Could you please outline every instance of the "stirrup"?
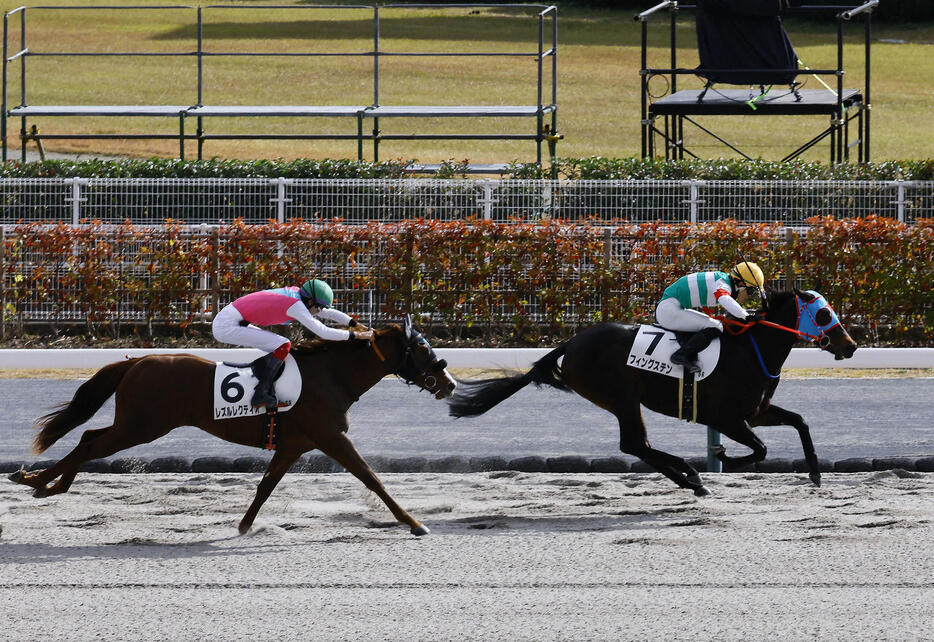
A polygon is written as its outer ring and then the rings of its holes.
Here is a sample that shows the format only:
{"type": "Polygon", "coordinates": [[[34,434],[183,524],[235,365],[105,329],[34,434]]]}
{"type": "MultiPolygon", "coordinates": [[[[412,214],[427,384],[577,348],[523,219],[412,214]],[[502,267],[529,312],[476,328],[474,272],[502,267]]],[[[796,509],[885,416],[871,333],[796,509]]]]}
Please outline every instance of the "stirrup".
{"type": "Polygon", "coordinates": [[[685,355],[682,350],[677,350],[671,355],[670,360],[673,364],[682,366],[692,373],[697,373],[701,371],[701,366],[696,358],[692,359],[685,355]]]}
{"type": "Polygon", "coordinates": [[[251,407],[256,408],[264,407],[269,408],[278,408],[278,400],[276,396],[264,390],[260,390],[258,385],[251,399],[251,407]]]}

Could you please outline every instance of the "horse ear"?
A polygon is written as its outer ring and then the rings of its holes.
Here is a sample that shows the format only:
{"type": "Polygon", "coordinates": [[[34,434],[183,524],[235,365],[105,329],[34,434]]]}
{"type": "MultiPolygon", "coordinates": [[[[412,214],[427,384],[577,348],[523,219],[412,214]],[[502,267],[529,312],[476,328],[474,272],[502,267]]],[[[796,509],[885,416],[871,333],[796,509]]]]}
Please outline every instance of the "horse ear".
{"type": "Polygon", "coordinates": [[[412,327],[411,316],[408,314],[406,314],[403,320],[403,326],[404,334],[406,338],[411,338],[412,334],[412,327]]]}
{"type": "Polygon", "coordinates": [[[806,291],[799,290],[798,288],[794,288],[795,294],[805,302],[810,302],[815,299],[814,295],[813,295],[806,291]]]}

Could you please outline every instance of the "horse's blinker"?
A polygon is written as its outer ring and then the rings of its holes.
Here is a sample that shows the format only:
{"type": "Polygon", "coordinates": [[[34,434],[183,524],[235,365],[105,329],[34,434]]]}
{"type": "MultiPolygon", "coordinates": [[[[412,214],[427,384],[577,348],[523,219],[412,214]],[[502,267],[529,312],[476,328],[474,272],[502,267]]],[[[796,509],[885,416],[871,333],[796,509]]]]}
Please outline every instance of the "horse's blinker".
{"type": "MultiPolygon", "coordinates": [[[[799,296],[796,296],[798,318],[797,329],[801,334],[818,343],[821,348],[829,347],[830,339],[826,332],[840,324],[839,318],[820,293],[813,291],[806,291],[814,297],[811,301],[806,301],[799,296]],[[823,310],[829,311],[829,320],[824,323],[817,323],[818,312],[823,310]]],[[[827,316],[825,311],[820,317],[827,316]]]]}

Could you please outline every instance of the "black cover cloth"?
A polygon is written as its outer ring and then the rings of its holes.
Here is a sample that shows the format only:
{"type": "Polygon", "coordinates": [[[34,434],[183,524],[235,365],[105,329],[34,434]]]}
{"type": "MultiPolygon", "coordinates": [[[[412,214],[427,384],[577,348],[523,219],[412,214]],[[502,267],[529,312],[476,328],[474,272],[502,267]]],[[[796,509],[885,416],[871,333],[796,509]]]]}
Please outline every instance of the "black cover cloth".
{"type": "Polygon", "coordinates": [[[788,6],[788,0],[697,0],[696,30],[701,64],[698,68],[698,74],[712,82],[743,85],[792,84],[797,76],[791,71],[798,68],[796,55],[781,20],[781,11],[788,6]],[[776,72],[753,72],[744,70],[775,70],[776,72]],[[707,72],[704,70],[724,70],[732,70],[728,72],[707,72]]]}

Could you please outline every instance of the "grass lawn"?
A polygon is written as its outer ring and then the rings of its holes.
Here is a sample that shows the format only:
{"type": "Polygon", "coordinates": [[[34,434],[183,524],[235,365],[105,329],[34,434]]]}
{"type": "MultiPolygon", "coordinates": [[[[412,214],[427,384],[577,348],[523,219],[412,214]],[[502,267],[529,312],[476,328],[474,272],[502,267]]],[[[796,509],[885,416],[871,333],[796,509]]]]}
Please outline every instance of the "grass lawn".
{"type": "MultiPolygon", "coordinates": [[[[559,9],[558,94],[559,156],[632,156],[640,154],[639,103],[639,27],[630,11],[559,9]]],[[[872,161],[932,158],[934,152],[934,25],[876,25],[873,30],[872,67],[872,161]]],[[[371,58],[362,55],[313,57],[269,55],[258,57],[210,56],[204,62],[204,104],[366,105],[372,103],[371,58]]],[[[197,69],[194,56],[29,57],[28,104],[195,104],[197,69]]],[[[204,49],[209,52],[306,53],[364,53],[373,49],[371,11],[351,8],[275,11],[250,1],[237,9],[204,9],[204,49]]],[[[385,105],[534,104],[536,68],[533,57],[459,57],[389,56],[380,58],[380,103],[385,105]]],[[[197,47],[193,10],[55,11],[28,9],[27,44],[31,52],[192,52],[197,47]]],[[[380,9],[382,52],[534,52],[537,48],[537,10],[465,9],[380,9]]],[[[709,117],[704,123],[755,156],[777,160],[827,126],[825,117],[749,117],[709,117]]],[[[385,141],[380,148],[380,159],[402,158],[434,163],[446,159],[491,162],[534,161],[533,141],[385,141]]],[[[208,141],[204,155],[233,158],[356,158],[355,141],[250,141],[208,141]]],[[[355,119],[242,119],[205,119],[208,133],[355,134],[355,119]]],[[[533,133],[533,119],[382,119],[383,133],[533,133]]],[[[178,123],[172,119],[44,118],[33,120],[43,133],[135,132],[177,133],[178,123]]],[[[788,22],[787,29],[801,61],[811,69],[836,66],[835,21],[824,24],[788,22]]],[[[110,140],[106,141],[47,141],[46,151],[77,151],[103,155],[178,156],[177,141],[110,140]]],[[[862,89],[864,82],[862,24],[856,21],[846,26],[846,87],[862,89]]],[[[686,11],[679,26],[679,67],[697,65],[692,16],[686,11]]],[[[650,65],[667,66],[666,17],[651,24],[650,65]]],[[[704,158],[736,156],[699,131],[690,134],[691,150],[704,158]]],[[[19,104],[19,65],[10,64],[9,105],[19,104]]],[[[803,158],[826,162],[830,156],[825,142],[810,150],[803,158]]],[[[10,54],[19,49],[19,17],[11,19],[10,54]]],[[[681,77],[678,88],[701,87],[700,79],[681,77]]],[[[822,87],[814,77],[804,76],[808,90],[822,87]]],[[[18,133],[19,119],[8,119],[9,134],[18,133]]],[[[67,3],[75,7],[105,5],[105,1],[67,3]]],[[[651,91],[663,93],[666,84],[657,78],[651,91]]],[[[197,148],[190,141],[185,154],[193,158],[197,148]]],[[[20,144],[11,136],[11,150],[20,144]]]]}

